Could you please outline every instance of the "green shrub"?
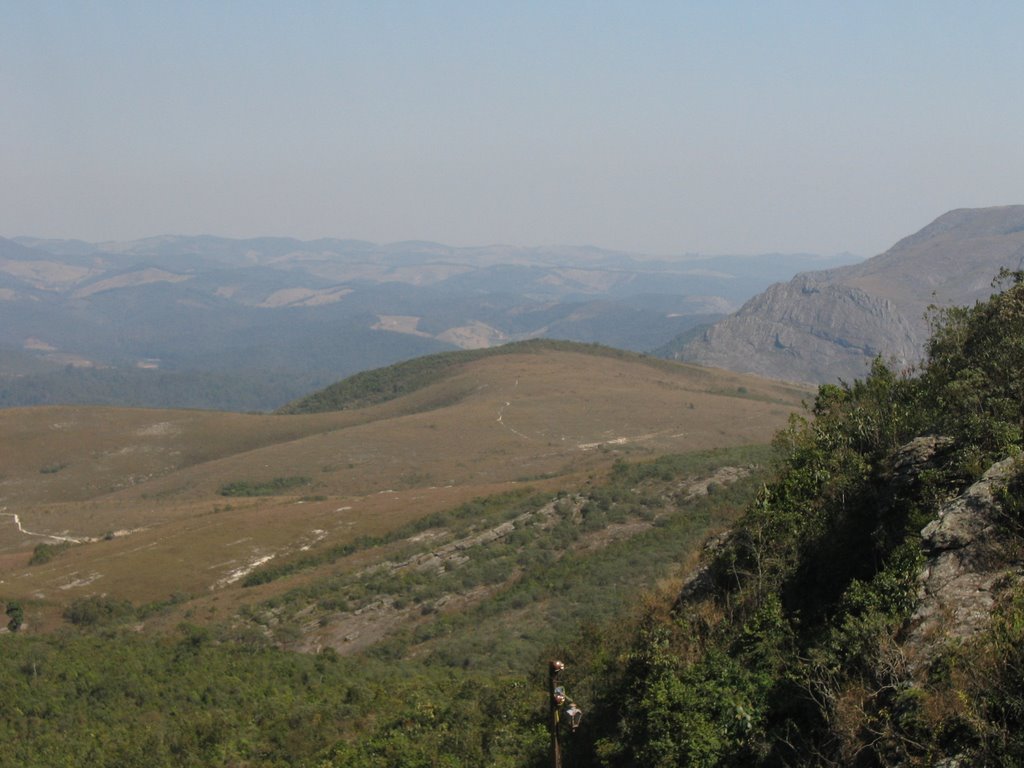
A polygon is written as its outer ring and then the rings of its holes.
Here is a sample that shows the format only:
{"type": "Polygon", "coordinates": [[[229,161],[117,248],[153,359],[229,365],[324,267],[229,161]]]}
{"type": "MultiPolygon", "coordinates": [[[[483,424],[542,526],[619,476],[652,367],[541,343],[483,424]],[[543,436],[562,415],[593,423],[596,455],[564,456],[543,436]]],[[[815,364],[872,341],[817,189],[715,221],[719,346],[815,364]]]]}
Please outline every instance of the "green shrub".
{"type": "Polygon", "coordinates": [[[16,601],[12,601],[7,604],[5,612],[9,619],[7,626],[8,630],[13,633],[18,632],[24,622],[24,610],[20,603],[16,601]]]}
{"type": "Polygon", "coordinates": [[[288,477],[280,477],[267,481],[236,481],[222,486],[219,492],[221,496],[234,497],[256,497],[276,495],[295,488],[308,485],[312,482],[311,478],[303,476],[290,476],[288,477]]]}
{"type": "Polygon", "coordinates": [[[34,548],[33,553],[28,563],[30,566],[44,564],[48,562],[71,546],[71,542],[64,541],[54,544],[40,543],[34,548]]]}
{"type": "Polygon", "coordinates": [[[90,597],[75,599],[65,610],[62,616],[73,624],[83,626],[93,626],[110,624],[128,620],[135,617],[135,610],[130,602],[103,596],[88,596],[90,597]]]}

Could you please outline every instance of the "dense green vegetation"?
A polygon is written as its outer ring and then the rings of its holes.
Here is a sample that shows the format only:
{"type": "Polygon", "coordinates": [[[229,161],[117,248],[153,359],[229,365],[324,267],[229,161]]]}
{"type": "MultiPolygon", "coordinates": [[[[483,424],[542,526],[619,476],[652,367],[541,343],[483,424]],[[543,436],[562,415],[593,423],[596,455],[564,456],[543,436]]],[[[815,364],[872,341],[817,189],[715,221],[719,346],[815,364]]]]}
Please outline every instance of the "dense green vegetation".
{"type": "Polygon", "coordinates": [[[464,551],[467,560],[434,578],[383,571],[345,575],[291,589],[278,599],[249,606],[236,622],[202,627],[184,623],[173,638],[139,636],[135,626],[189,599],[183,595],[144,607],[99,594],[74,601],[63,615],[69,628],[53,638],[0,636],[0,682],[6,693],[0,708],[0,737],[19,744],[0,758],[0,765],[351,766],[525,766],[546,764],[545,673],[547,655],[565,653],[585,626],[590,631],[617,617],[645,586],[673,572],[677,553],[693,546],[709,527],[730,520],[759,482],[752,476],[690,499],[685,480],[710,476],[718,467],[766,463],[771,450],[764,446],[667,457],[641,464],[618,463],[607,482],[593,482],[584,493],[539,494],[528,489],[482,498],[424,517],[384,536],[360,538],[349,547],[311,551],[283,564],[270,564],[250,575],[253,585],[301,573],[374,547],[385,547],[392,558],[413,557],[420,551],[410,542],[419,534],[444,532],[445,540],[470,536],[517,519],[513,535],[464,551]],[[300,622],[353,609],[384,597],[415,606],[423,621],[386,639],[360,658],[345,659],[328,650],[315,656],[282,652],[300,622]],[[447,611],[434,605],[437,598],[483,586],[493,591],[491,598],[463,611],[447,611]],[[609,526],[639,524],[642,532],[597,546],[609,526]]]}
{"type": "Polygon", "coordinates": [[[668,366],[673,365],[663,360],[599,345],[564,341],[537,339],[482,349],[439,353],[356,374],[315,393],[285,406],[278,411],[285,414],[316,413],[358,408],[388,401],[421,389],[445,378],[453,369],[479,359],[500,355],[531,353],[539,353],[547,350],[577,352],[620,359],[639,360],[655,366],[668,366]]]}
{"type": "Polygon", "coordinates": [[[531,765],[532,755],[543,754],[544,734],[537,724],[542,722],[543,691],[522,680],[418,668],[413,675],[406,666],[366,659],[341,659],[329,652],[314,656],[286,653],[262,646],[212,643],[205,629],[183,624],[177,636],[158,641],[125,634],[65,634],[55,639],[0,637],[0,742],[0,766],[146,766],[344,766],[531,765]]]}
{"type": "MultiPolygon", "coordinates": [[[[811,419],[797,418],[776,439],[784,459],[774,480],[765,485],[725,543],[709,559],[703,583],[674,606],[652,605],[630,639],[610,654],[587,660],[596,690],[586,749],[590,763],[612,766],[840,766],[933,765],[943,756],[959,756],[962,765],[1020,765],[1024,757],[1024,665],[1024,590],[1017,567],[1024,544],[1016,520],[1020,502],[1005,504],[1000,521],[1011,554],[992,627],[968,642],[948,644],[926,668],[913,673],[900,640],[918,599],[918,573],[923,561],[919,531],[935,515],[939,503],[959,493],[996,460],[1021,453],[1024,416],[1024,288],[1020,274],[1004,275],[1009,288],[981,305],[938,312],[926,362],[919,376],[899,376],[878,361],[865,381],[820,388],[811,419]],[[920,434],[943,436],[930,465],[903,487],[892,486],[892,462],[898,448],[920,434]]],[[[1020,481],[1009,482],[1003,500],[1019,498],[1020,481]]]]}

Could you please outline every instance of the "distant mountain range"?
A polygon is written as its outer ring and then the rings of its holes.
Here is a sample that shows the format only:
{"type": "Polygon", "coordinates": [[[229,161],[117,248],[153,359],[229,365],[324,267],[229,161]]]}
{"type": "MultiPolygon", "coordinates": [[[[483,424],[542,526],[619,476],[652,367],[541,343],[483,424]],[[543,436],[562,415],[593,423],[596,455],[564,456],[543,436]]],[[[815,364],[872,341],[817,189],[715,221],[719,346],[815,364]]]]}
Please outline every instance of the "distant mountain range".
{"type": "Polygon", "coordinates": [[[354,240],[237,239],[169,236],[126,242],[90,243],[77,240],[0,239],[0,407],[60,402],[255,410],[269,410],[345,376],[438,351],[481,348],[534,337],[599,343],[635,351],[651,351],[689,329],[721,318],[760,290],[801,270],[852,263],[854,256],[787,255],[656,258],[586,247],[529,248],[501,246],[458,248],[423,241],[380,245],[354,240]]]}
{"type": "Polygon", "coordinates": [[[948,212],[920,231],[900,241],[887,252],[858,264],[799,274],[787,283],[777,283],[744,304],[736,313],[709,326],[680,337],[665,349],[667,356],[696,363],[790,381],[816,383],[863,378],[872,359],[879,355],[901,367],[916,364],[922,357],[930,326],[926,316],[929,306],[970,305],[993,294],[992,281],[1001,268],[1020,269],[1024,263],[1024,205],[976,209],[961,209],[948,212]]]}

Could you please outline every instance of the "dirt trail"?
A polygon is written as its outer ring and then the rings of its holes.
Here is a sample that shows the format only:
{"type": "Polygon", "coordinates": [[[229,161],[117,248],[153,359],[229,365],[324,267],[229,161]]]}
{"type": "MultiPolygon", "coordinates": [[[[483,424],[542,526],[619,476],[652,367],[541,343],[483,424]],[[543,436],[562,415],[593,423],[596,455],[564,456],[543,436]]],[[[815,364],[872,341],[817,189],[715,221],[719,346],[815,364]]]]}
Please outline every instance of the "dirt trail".
{"type": "MultiPolygon", "coordinates": [[[[517,436],[527,440],[532,440],[533,438],[517,430],[504,422],[504,410],[512,405],[510,401],[505,401],[498,411],[497,422],[517,436]]],[[[517,378],[514,383],[513,390],[519,387],[519,379],[517,378]]]]}
{"type": "Polygon", "coordinates": [[[6,512],[6,506],[0,510],[0,515],[5,515],[12,518],[20,533],[24,535],[42,537],[58,541],[62,541],[76,544],[81,543],[83,539],[46,533],[39,533],[26,530],[22,525],[19,516],[14,513],[6,512]]]}

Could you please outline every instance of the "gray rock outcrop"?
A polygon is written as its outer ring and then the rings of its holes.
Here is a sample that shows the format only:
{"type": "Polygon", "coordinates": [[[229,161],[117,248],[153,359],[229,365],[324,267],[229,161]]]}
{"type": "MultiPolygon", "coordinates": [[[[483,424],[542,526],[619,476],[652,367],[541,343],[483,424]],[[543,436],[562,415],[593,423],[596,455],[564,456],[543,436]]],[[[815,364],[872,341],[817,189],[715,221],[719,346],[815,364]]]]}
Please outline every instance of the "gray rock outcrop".
{"type": "Polygon", "coordinates": [[[1023,562],[1009,543],[1005,527],[998,522],[1000,506],[995,493],[1020,469],[1016,459],[1009,458],[995,464],[975,483],[962,494],[942,507],[936,519],[922,530],[923,544],[929,560],[919,576],[920,600],[910,622],[904,645],[912,670],[923,668],[948,642],[968,639],[988,626],[999,585],[1008,575],[1021,574],[1023,562]]]}

